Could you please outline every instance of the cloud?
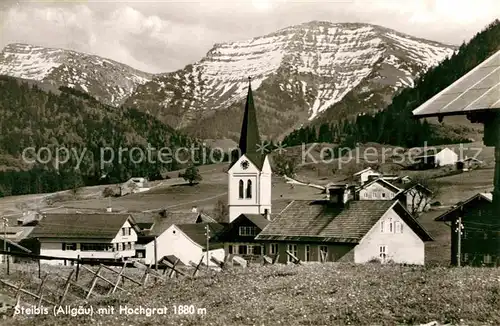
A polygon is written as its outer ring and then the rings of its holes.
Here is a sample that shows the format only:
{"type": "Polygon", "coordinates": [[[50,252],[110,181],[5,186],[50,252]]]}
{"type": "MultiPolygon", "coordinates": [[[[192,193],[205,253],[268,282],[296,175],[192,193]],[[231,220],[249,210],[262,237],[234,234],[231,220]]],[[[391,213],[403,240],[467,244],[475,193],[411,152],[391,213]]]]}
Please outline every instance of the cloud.
{"type": "Polygon", "coordinates": [[[176,70],[204,56],[214,43],[241,40],[270,33],[281,28],[313,20],[326,20],[334,22],[366,22],[385,26],[411,35],[457,45],[471,37],[500,15],[500,6],[496,0],[422,0],[379,1],[357,0],[336,2],[329,0],[234,0],[172,1],[154,2],[146,1],[126,2],[115,0],[100,2],[90,0],[85,2],[27,2],[2,1],[0,5],[0,22],[3,26],[0,36],[0,47],[12,42],[22,42],[54,47],[62,47],[99,55],[128,64],[138,69],[151,72],[162,72],[176,70]]]}

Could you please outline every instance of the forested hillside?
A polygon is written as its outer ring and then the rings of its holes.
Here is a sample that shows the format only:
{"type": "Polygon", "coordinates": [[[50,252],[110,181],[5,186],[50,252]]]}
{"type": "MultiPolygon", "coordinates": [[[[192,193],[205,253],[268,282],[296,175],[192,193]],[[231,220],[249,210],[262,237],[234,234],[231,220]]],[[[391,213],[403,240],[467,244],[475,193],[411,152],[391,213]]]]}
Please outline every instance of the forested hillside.
{"type": "Polygon", "coordinates": [[[357,142],[374,142],[407,147],[422,146],[424,141],[434,145],[447,143],[468,142],[467,138],[460,137],[460,132],[449,126],[441,126],[414,119],[411,112],[436,94],[458,79],[494,53],[500,49],[500,21],[496,20],[466,43],[462,44],[458,52],[421,76],[416,82],[414,88],[405,88],[398,95],[394,96],[391,104],[384,110],[371,115],[360,115],[353,119],[348,119],[338,122],[329,121],[304,127],[291,133],[285,138],[284,143],[291,146],[316,141],[340,143],[344,146],[352,147],[357,142]]]}
{"type": "MultiPolygon", "coordinates": [[[[147,146],[158,149],[167,147],[173,154],[178,147],[199,146],[194,140],[180,134],[151,116],[133,109],[116,108],[102,104],[87,94],[70,88],[60,88],[57,94],[43,91],[35,84],[31,85],[13,78],[2,76],[0,80],[0,178],[0,195],[16,195],[32,193],[49,192],[91,184],[121,182],[133,176],[148,176],[152,178],[159,178],[160,171],[176,169],[182,167],[174,161],[165,156],[163,160],[158,159],[158,153],[151,150],[151,159],[139,157],[141,152],[147,155],[147,146]],[[57,167],[55,155],[58,148],[66,148],[71,154],[71,159],[65,163],[66,158],[62,157],[63,162],[57,167]],[[34,157],[34,152],[45,146],[51,151],[40,152],[39,164],[29,164],[34,157]],[[25,153],[25,160],[22,156],[24,150],[30,147],[36,148],[25,153]],[[119,148],[127,149],[119,157],[119,148]],[[81,165],[77,164],[82,156],[81,165]],[[109,157],[113,151],[114,158],[109,157]],[[135,147],[139,148],[131,151],[135,147]]],[[[65,154],[64,150],[60,150],[61,155],[65,154]]]]}

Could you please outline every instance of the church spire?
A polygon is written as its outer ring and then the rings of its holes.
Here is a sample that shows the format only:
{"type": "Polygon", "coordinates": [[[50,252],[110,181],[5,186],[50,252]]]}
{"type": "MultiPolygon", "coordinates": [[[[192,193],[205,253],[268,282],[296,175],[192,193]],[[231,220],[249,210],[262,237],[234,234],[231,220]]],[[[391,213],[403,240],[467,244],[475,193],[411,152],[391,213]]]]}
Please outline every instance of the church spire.
{"type": "Polygon", "coordinates": [[[257,154],[257,146],[261,144],[261,142],[257,123],[256,112],[254,105],[253,96],[251,86],[251,77],[248,77],[249,82],[248,91],[245,108],[242,125],[239,144],[239,148],[242,154],[257,154]]]}

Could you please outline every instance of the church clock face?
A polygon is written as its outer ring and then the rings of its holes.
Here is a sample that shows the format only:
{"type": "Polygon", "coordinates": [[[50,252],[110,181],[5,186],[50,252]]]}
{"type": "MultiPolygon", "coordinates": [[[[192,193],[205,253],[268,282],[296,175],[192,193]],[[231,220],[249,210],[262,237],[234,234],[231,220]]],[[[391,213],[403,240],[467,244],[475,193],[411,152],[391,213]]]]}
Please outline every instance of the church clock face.
{"type": "Polygon", "coordinates": [[[249,162],[246,160],[245,160],[241,162],[241,165],[242,169],[246,170],[246,168],[247,170],[249,166],[249,162]]]}

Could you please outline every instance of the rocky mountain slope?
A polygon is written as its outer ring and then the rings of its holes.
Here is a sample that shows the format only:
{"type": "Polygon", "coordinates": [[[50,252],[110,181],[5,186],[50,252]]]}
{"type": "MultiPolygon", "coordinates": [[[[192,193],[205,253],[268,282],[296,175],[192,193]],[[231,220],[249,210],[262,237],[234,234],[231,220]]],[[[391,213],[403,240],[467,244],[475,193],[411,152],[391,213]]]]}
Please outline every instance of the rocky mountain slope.
{"type": "Polygon", "coordinates": [[[455,47],[417,38],[375,25],[351,23],[339,24],[315,21],[286,28],[262,37],[257,37],[246,41],[217,44],[201,60],[178,71],[154,76],[151,81],[139,86],[125,104],[135,106],[152,114],[175,128],[184,128],[199,137],[210,138],[237,137],[240,126],[242,107],[248,82],[246,77],[251,76],[262,134],[273,137],[280,136],[298,126],[323,116],[333,119],[361,112],[383,109],[395,92],[406,86],[412,86],[416,76],[437,64],[455,51],[455,47]],[[337,109],[327,113],[335,104],[337,109]]]}
{"type": "Polygon", "coordinates": [[[152,79],[152,75],[132,68],[124,64],[96,56],[63,49],[48,48],[26,44],[8,44],[0,54],[0,74],[24,79],[35,80],[44,84],[53,85],[56,89],[60,86],[72,87],[90,94],[104,103],[116,106],[122,104],[127,97],[131,95],[138,85],[143,84],[152,79]]]}

